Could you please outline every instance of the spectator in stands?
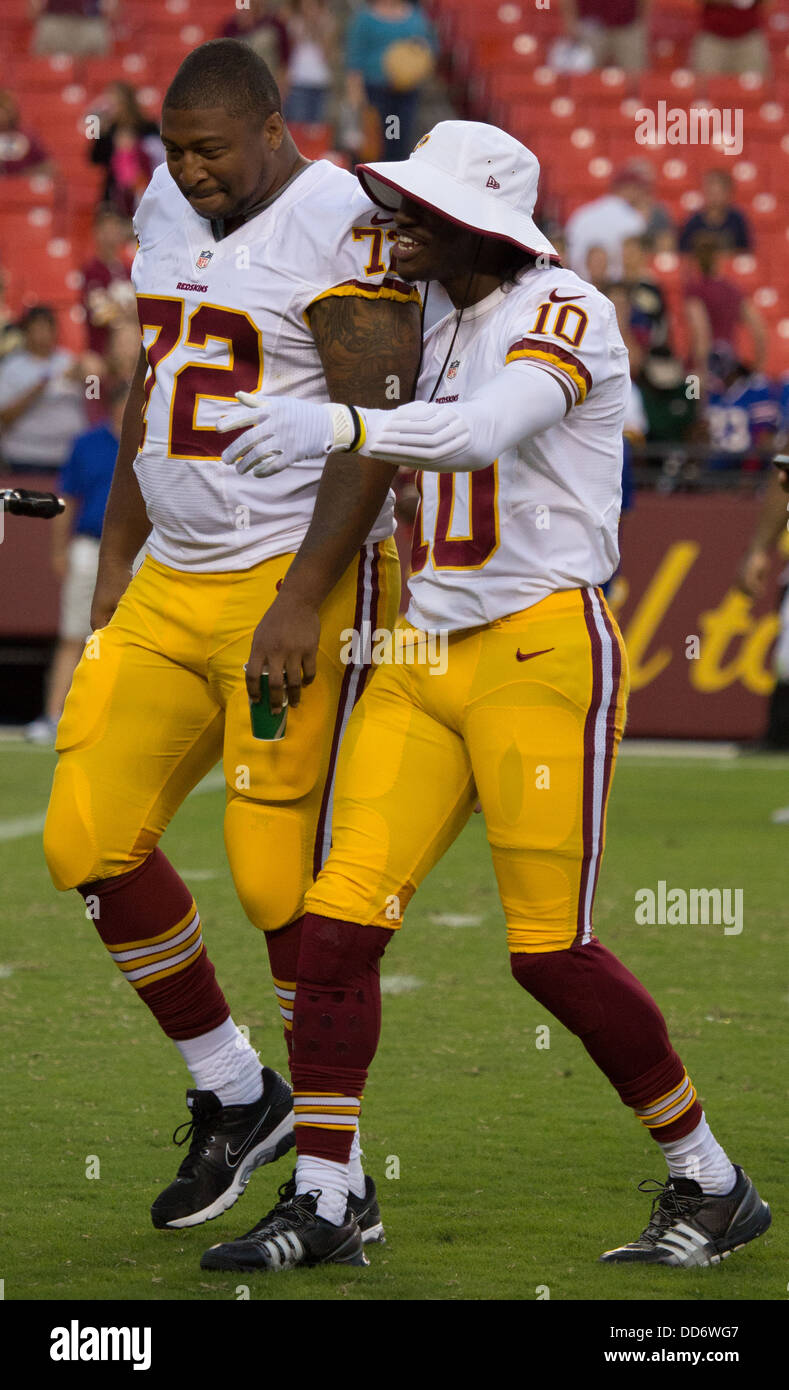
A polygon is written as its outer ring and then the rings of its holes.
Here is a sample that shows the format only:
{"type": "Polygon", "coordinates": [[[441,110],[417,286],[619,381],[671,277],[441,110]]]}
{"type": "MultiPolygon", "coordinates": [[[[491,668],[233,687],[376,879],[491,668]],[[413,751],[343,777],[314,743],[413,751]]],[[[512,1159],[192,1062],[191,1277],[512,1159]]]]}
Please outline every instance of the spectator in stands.
{"type": "Polygon", "coordinates": [[[31,13],[38,16],[33,41],[33,52],[42,55],[64,53],[79,57],[100,56],[107,52],[110,37],[108,18],[116,9],[115,0],[31,0],[31,13]]]}
{"type": "Polygon", "coordinates": [[[769,71],[769,49],[762,25],[766,8],[761,0],[699,0],[700,26],[691,48],[691,65],[696,72],[714,75],[753,72],[766,76],[769,71]]]}
{"type": "Polygon", "coordinates": [[[140,346],[140,330],[136,315],[132,317],[120,317],[114,320],[110,326],[109,339],[105,360],[107,377],[111,386],[132,379],[139,360],[140,346]]]}
{"type": "Polygon", "coordinates": [[[59,481],[58,489],[66,502],[65,511],[52,522],[52,568],[62,585],[58,641],[48,679],[45,713],[26,728],[25,736],[34,743],[52,743],[68,690],[86,639],[90,633],[90,610],[97,572],[99,547],[103,518],[117,454],[122,418],[129,385],[125,383],[117,386],[111,394],[107,418],[75,439],[59,481]]]}
{"type": "Polygon", "coordinates": [[[323,123],[326,119],[328,99],[331,87],[333,67],[337,59],[337,28],[335,19],[326,0],[292,0],[288,13],[288,30],[292,45],[287,74],[288,91],[285,109],[286,120],[298,123],[323,123]]]}
{"type": "Polygon", "coordinates": [[[566,222],[566,233],[569,265],[581,276],[587,275],[587,255],[591,247],[605,248],[608,260],[608,277],[617,281],[622,275],[622,244],[627,237],[646,235],[647,221],[643,213],[635,206],[641,197],[643,181],[632,165],[625,165],[613,178],[610,193],[577,208],[566,222]]]}
{"type": "Polygon", "coordinates": [[[144,114],[140,106],[134,89],[130,84],[118,81],[110,84],[100,115],[100,137],[89,142],[91,163],[105,166],[107,174],[102,200],[112,205],[125,217],[131,217],[156,165],[162,162],[164,157],[157,124],[144,114]]]}
{"type": "Polygon", "coordinates": [[[708,367],[711,352],[727,350],[736,357],[738,349],[737,341],[741,326],[745,326],[752,337],[754,371],[763,371],[767,353],[767,330],[761,314],[735,283],[719,273],[719,247],[715,237],[707,233],[696,237],[694,253],[698,271],[690,276],[684,285],[685,307],[690,338],[691,360],[697,373],[704,377],[708,367]]]}
{"type": "Polygon", "coordinates": [[[347,90],[350,103],[359,107],[365,98],[378,114],[381,125],[383,157],[388,160],[406,159],[416,139],[416,123],[421,90],[432,70],[436,42],[432,28],[417,6],[404,0],[367,0],[351,19],[346,40],[347,90]]]}
{"type": "Polygon", "coordinates": [[[588,248],[586,256],[586,267],[585,278],[593,285],[605,293],[610,282],[608,255],[606,248],[597,244],[588,248]]]}
{"type": "Polygon", "coordinates": [[[560,0],[566,31],[570,38],[589,47],[593,54],[595,67],[615,66],[631,72],[644,70],[646,57],[646,0],[560,0]]]}
{"type": "Polygon", "coordinates": [[[247,43],[267,64],[282,89],[290,56],[290,39],[286,25],[272,10],[266,0],[249,0],[243,8],[237,7],[233,18],[227,21],[220,32],[220,37],[239,39],[247,43]]]}
{"type": "Polygon", "coordinates": [[[648,263],[649,239],[645,236],[626,238],[622,245],[622,277],[620,281],[606,285],[604,291],[614,304],[621,333],[629,351],[632,377],[638,379],[645,359],[651,352],[667,347],[669,339],[669,319],[665,296],[658,282],[650,272],[648,263]]]}
{"type": "Polygon", "coordinates": [[[74,439],[85,427],[85,391],[86,361],[57,346],[57,319],[53,309],[46,305],[36,305],[27,311],[22,321],[23,345],[0,362],[0,447],[4,464],[14,472],[37,472],[61,467],[69,453],[74,439]]]}
{"type": "Polygon", "coordinates": [[[633,208],[643,216],[646,226],[644,235],[648,244],[648,249],[654,252],[675,250],[676,233],[672,217],[665,205],[659,202],[655,195],[656,176],[654,167],[649,160],[636,158],[621,167],[615,175],[612,185],[613,190],[626,199],[633,208]]]}
{"type": "Polygon", "coordinates": [[[121,316],[131,317],[136,326],[135,297],[131,282],[129,260],[123,253],[129,239],[129,224],[111,205],[102,204],[95,210],[93,226],[95,254],[82,268],[83,286],[82,299],[86,314],[89,349],[105,358],[108,348],[111,324],[121,316]]]}
{"type": "Polygon", "coordinates": [[[692,254],[696,239],[701,233],[714,236],[720,249],[724,251],[748,251],[752,249],[752,237],[745,214],[732,204],[733,180],[728,171],[715,168],[704,173],[702,183],[704,203],[701,209],[691,216],[681,229],[679,240],[679,251],[692,254]]]}
{"type": "Polygon", "coordinates": [[[751,472],[763,469],[770,456],[778,423],[778,406],[766,377],[739,361],[731,348],[724,346],[713,353],[710,360],[709,386],[704,413],[710,448],[708,467],[714,470],[738,469],[751,472]]]}
{"type": "Polygon", "coordinates": [[[28,131],[20,129],[18,104],[11,92],[0,88],[0,175],[16,175],[49,174],[52,168],[49,155],[35,135],[28,131]]]}

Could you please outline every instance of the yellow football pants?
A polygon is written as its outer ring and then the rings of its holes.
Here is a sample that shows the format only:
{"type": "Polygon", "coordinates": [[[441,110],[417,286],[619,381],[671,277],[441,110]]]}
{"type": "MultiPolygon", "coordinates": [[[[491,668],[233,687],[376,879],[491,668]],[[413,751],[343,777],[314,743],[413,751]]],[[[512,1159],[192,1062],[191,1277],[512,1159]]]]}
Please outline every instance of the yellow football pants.
{"type": "Polygon", "coordinates": [[[243,572],[194,574],[170,569],[148,556],[123,597],[110,623],[92,636],[77,670],[58,729],[56,748],[59,754],[44,834],[45,852],[54,883],[60,889],[125,873],[149,856],[180,804],[221,757],[226,781],[225,844],[238,895],[252,923],[265,930],[279,928],[301,914],[305,890],[323,861],[330,842],[334,774],[341,735],[366,676],[361,664],[344,663],[342,632],[369,622],[374,630],[395,624],[400,594],[399,565],[393,540],[364,546],[323,606],[316,680],[303,690],[300,705],[289,710],[285,738],[274,743],[253,739],[243,669],[257,623],[273,601],[293,556],[275,557],[243,572]]]}
{"type": "Polygon", "coordinates": [[[604,843],[606,807],[615,758],[624,727],[628,674],[622,638],[599,589],[558,592],[528,609],[482,627],[449,636],[442,663],[437,648],[421,652],[425,660],[407,659],[384,666],[357,706],[346,733],[337,774],[331,854],[306,899],[307,911],[362,924],[397,927],[411,895],[466,824],[477,796],[481,800],[512,953],[554,951],[591,938],[593,897],[604,843]]]}

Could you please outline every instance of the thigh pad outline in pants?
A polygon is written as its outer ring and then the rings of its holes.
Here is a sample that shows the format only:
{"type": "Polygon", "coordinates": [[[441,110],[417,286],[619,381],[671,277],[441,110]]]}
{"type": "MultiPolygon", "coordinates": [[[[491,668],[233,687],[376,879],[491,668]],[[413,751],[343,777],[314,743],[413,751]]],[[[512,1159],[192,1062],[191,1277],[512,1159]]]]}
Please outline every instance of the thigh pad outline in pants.
{"type": "Polygon", "coordinates": [[[616,754],[624,725],[628,667],[620,634],[598,591],[567,591],[490,626],[481,638],[480,659],[463,725],[482,805],[506,921],[509,951],[540,952],[567,949],[574,941],[591,940],[591,910],[604,843],[606,806],[616,754]],[[528,666],[517,665],[516,651],[529,656],[528,666]]]}
{"type": "Polygon", "coordinates": [[[308,912],[388,928],[397,928],[415,890],[457,836],[472,812],[475,793],[469,760],[463,741],[455,731],[424,709],[415,692],[419,682],[430,678],[403,666],[389,666],[380,672],[353,714],[342,748],[335,799],[333,840],[328,862],[305,900],[308,912]]]}
{"type": "Polygon", "coordinates": [[[56,748],[59,755],[45,826],[44,845],[51,876],[59,890],[122,873],[136,867],[151,853],[177,808],[220,756],[224,714],[212,698],[204,679],[147,645],[139,645],[127,630],[111,624],[97,633],[79,663],[58,729],[56,748]]]}
{"type": "Polygon", "coordinates": [[[378,672],[342,662],[343,632],[369,622],[371,629],[393,627],[400,595],[399,561],[393,541],[365,546],[321,608],[321,635],[315,681],[303,689],[299,707],[290,710],[284,739],[272,743],[252,738],[247,692],[240,675],[250,644],[222,654],[223,679],[234,683],[227,696],[224,766],[227,790],[225,845],[237,891],[250,921],[262,930],[274,931],[302,915],[305,894],[324,861],[332,835],[335,776],[341,742],[360,689],[379,680],[378,672]]]}

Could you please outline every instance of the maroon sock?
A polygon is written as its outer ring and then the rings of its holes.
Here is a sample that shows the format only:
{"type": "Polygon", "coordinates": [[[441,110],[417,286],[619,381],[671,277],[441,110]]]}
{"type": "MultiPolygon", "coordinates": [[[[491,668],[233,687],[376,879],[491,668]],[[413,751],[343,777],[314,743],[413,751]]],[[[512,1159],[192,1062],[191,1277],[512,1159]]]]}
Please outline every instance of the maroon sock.
{"type": "Polygon", "coordinates": [[[609,950],[595,940],[589,944],[551,953],[511,954],[511,969],[516,980],[577,1037],[620,1095],[623,1103],[635,1110],[658,1142],[667,1142],[683,1137],[699,1123],[702,1112],[679,1056],[672,1049],[662,1012],[644,987],[609,950]],[[666,1098],[671,1100],[662,1113],[658,1102],[666,1098]]]}
{"type": "Polygon", "coordinates": [[[143,863],[127,873],[81,885],[78,890],[84,898],[99,935],[123,974],[156,1018],[164,1032],[174,1040],[190,1039],[210,1031],[226,1020],[230,1011],[202,942],[200,919],[192,895],[163,853],[157,847],[143,863]]]}
{"type": "Polygon", "coordinates": [[[297,1152],[347,1163],[368,1068],[378,1044],[381,1019],[379,961],[392,934],[391,930],[308,914],[304,915],[294,1015],[292,1076],[294,1089],[295,1129],[297,1152]]]}
{"type": "Polygon", "coordinates": [[[292,1062],[293,1048],[292,1030],[293,1026],[293,1013],[299,957],[304,919],[303,914],[287,926],[275,931],[266,931],[265,936],[275,994],[284,1025],[284,1033],[289,1062],[292,1062]]]}

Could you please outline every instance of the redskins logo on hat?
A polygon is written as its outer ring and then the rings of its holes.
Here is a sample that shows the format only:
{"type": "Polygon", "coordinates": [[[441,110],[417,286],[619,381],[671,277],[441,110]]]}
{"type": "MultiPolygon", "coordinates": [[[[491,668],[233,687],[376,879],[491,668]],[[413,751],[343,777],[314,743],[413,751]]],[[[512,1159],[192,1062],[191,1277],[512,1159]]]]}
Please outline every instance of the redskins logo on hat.
{"type": "Polygon", "coordinates": [[[417,142],[413,148],[412,153],[414,152],[427,143],[430,139],[430,133],[427,133],[420,138],[417,142]]]}

